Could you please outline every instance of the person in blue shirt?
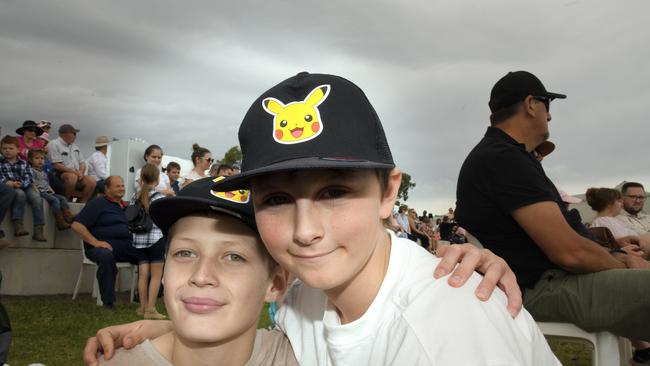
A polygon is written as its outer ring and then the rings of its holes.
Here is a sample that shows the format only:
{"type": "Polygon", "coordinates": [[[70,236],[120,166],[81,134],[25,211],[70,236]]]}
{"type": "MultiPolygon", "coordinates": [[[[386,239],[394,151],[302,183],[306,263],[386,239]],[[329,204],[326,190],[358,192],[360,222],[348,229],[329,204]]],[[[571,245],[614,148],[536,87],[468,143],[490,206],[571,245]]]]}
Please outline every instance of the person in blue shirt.
{"type": "Polygon", "coordinates": [[[75,218],[71,228],[84,240],[84,249],[86,257],[97,264],[97,278],[102,301],[105,308],[114,309],[115,295],[114,287],[117,270],[116,262],[129,262],[135,264],[141,262],[141,255],[132,245],[132,235],[128,228],[128,222],[124,212],[127,205],[122,199],[125,193],[125,187],[122,178],[118,176],[108,176],[105,181],[105,195],[92,200],[86,204],[82,210],[75,218]]]}

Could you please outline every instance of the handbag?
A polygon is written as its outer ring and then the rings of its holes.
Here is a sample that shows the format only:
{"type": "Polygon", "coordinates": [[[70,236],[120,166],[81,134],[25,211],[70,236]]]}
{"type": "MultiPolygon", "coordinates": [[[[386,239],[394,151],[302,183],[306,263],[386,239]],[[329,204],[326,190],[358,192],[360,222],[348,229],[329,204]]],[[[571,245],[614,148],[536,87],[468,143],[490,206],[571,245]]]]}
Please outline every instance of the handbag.
{"type": "MultiPolygon", "coordinates": [[[[151,218],[140,201],[141,200],[135,200],[135,202],[128,205],[125,210],[125,214],[127,221],[128,228],[131,233],[138,234],[147,233],[151,231],[153,227],[153,222],[151,218]]],[[[158,194],[158,191],[151,196],[151,199],[158,194]]]]}

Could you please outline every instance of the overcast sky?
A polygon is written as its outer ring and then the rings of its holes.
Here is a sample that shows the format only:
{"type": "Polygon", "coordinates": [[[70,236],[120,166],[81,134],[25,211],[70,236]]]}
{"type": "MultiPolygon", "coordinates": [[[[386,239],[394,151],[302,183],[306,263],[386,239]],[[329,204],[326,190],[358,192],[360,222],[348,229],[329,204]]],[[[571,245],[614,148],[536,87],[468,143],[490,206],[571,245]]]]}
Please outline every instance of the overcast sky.
{"type": "Polygon", "coordinates": [[[508,71],[524,69],[535,73],[550,91],[568,94],[568,99],[552,103],[551,139],[558,149],[543,162],[549,177],[571,194],[582,193],[590,186],[613,186],[625,179],[650,184],[649,154],[650,111],[650,1],[376,1],[170,1],[0,0],[0,120],[3,134],[14,130],[26,119],[55,121],[55,128],[66,121],[81,129],[77,143],[89,154],[96,134],[120,138],[138,137],[161,145],[168,155],[189,156],[194,141],[209,148],[218,159],[230,147],[237,144],[237,127],[251,103],[265,90],[300,71],[338,74],[353,81],[365,91],[383,122],[395,160],[418,183],[407,202],[416,209],[442,212],[454,205],[456,180],[464,157],[485,133],[489,114],[487,103],[492,85],[508,71]]]}

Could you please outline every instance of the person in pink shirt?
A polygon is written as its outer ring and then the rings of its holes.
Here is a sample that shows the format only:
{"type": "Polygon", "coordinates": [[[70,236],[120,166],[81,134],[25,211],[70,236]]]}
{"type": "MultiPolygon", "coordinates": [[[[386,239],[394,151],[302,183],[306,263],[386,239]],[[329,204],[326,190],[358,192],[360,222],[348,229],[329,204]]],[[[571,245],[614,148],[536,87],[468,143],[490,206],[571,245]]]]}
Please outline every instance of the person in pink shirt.
{"type": "Polygon", "coordinates": [[[27,161],[28,151],[32,149],[46,150],[46,141],[42,139],[36,138],[43,134],[44,130],[37,126],[36,122],[29,120],[24,121],[22,127],[18,128],[16,132],[19,136],[18,138],[20,146],[18,155],[20,159],[27,161]]]}

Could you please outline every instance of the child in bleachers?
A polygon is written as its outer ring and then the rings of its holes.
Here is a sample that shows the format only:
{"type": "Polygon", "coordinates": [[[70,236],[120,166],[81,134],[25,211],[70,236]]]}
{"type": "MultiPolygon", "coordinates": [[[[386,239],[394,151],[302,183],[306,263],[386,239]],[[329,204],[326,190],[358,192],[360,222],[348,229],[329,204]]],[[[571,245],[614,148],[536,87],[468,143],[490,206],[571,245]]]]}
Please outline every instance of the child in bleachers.
{"type": "Polygon", "coordinates": [[[14,229],[14,234],[16,237],[25,236],[30,233],[24,230],[23,221],[24,210],[27,200],[32,207],[34,226],[34,233],[32,238],[37,241],[43,242],[47,241],[43,234],[44,220],[42,200],[38,192],[33,185],[33,176],[26,161],[22,160],[18,156],[20,144],[17,138],[12,136],[5,136],[0,142],[0,148],[2,152],[2,157],[0,157],[0,183],[14,189],[16,196],[12,204],[12,218],[14,229]]]}
{"type": "Polygon", "coordinates": [[[34,181],[34,186],[42,198],[48,202],[56,221],[57,229],[62,230],[69,229],[73,216],[71,212],[67,201],[65,197],[55,193],[49,182],[48,176],[44,168],[46,155],[45,151],[38,149],[28,151],[28,159],[34,181]]]}
{"type": "Polygon", "coordinates": [[[170,182],[171,187],[175,194],[178,194],[180,187],[180,174],[181,168],[178,163],[171,161],[167,166],[165,170],[170,182]]]}

